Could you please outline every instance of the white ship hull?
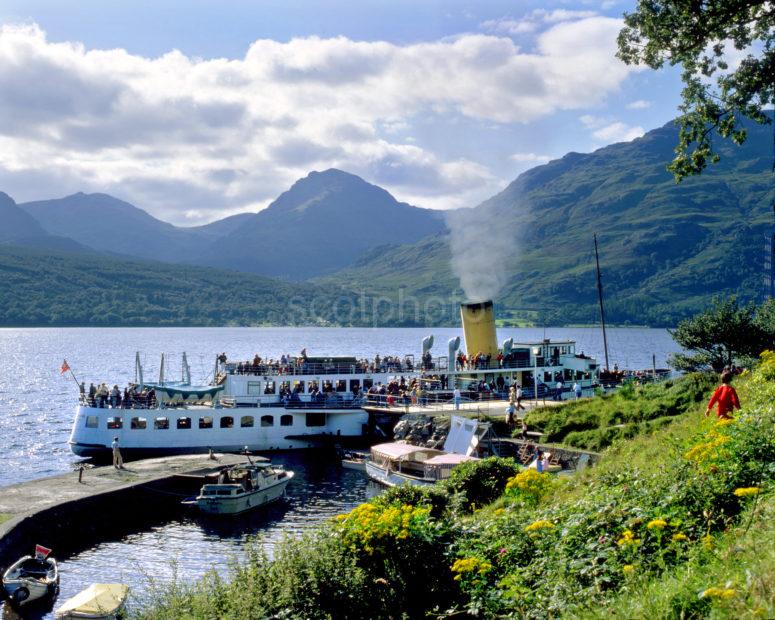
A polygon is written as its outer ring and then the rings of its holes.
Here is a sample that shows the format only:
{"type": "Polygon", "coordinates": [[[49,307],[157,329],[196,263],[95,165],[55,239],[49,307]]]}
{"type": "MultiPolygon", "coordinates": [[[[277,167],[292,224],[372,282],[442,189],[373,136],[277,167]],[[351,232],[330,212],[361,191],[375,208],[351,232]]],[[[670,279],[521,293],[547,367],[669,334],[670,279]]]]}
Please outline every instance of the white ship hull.
{"type": "Polygon", "coordinates": [[[278,407],[219,408],[199,407],[159,409],[113,409],[78,406],[69,443],[73,452],[82,457],[109,455],[114,437],[118,437],[122,455],[161,455],[181,453],[231,452],[243,451],[245,447],[254,452],[301,449],[318,446],[322,436],[329,435],[333,438],[360,437],[369,415],[364,411],[356,408],[315,410],[278,407]]]}

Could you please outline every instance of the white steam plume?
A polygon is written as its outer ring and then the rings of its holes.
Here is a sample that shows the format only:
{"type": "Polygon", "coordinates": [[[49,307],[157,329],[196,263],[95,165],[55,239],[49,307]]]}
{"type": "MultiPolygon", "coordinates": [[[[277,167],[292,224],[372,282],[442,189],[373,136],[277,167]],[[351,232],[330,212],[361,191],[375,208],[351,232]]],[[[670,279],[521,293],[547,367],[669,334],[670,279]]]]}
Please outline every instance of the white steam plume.
{"type": "Polygon", "coordinates": [[[515,229],[513,214],[500,214],[484,205],[474,209],[459,209],[446,212],[446,219],[450,234],[451,266],[458,279],[468,301],[483,301],[495,298],[507,282],[510,270],[519,245],[515,229]]]}

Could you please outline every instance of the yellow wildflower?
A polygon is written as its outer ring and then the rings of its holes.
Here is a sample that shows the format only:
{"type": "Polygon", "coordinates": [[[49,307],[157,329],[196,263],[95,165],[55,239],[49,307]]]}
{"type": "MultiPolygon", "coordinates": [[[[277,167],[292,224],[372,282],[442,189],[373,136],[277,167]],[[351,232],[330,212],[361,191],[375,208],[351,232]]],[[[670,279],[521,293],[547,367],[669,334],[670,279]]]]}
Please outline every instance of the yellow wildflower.
{"type": "Polygon", "coordinates": [[[701,463],[715,454],[720,455],[721,450],[718,450],[722,445],[729,441],[730,437],[722,435],[717,435],[715,438],[708,442],[697,444],[684,454],[686,459],[701,463]]]}
{"type": "Polygon", "coordinates": [[[494,511],[494,515],[496,516],[500,516],[505,513],[505,509],[501,508],[499,508],[494,511]]]}
{"type": "Polygon", "coordinates": [[[622,569],[623,573],[627,576],[629,576],[633,575],[635,571],[635,567],[633,565],[629,564],[628,565],[624,565],[622,569]]]}
{"type": "Polygon", "coordinates": [[[532,532],[544,529],[551,529],[555,527],[553,523],[547,520],[538,520],[524,528],[526,532],[532,532]]]}
{"type": "Polygon", "coordinates": [[[683,533],[678,532],[680,533],[675,533],[672,537],[672,541],[675,542],[679,542],[688,540],[688,537],[683,533]]]}
{"type": "Polygon", "coordinates": [[[465,558],[457,559],[451,567],[451,571],[457,574],[454,579],[460,581],[464,575],[484,575],[492,569],[492,565],[489,561],[480,559],[476,557],[465,558]]]}
{"type": "Polygon", "coordinates": [[[640,539],[636,539],[634,534],[631,530],[627,529],[622,534],[621,538],[617,541],[617,545],[623,547],[630,546],[634,546],[640,544],[640,539]]]}
{"type": "Polygon", "coordinates": [[[728,599],[733,598],[736,594],[735,589],[725,588],[720,588],[713,587],[705,589],[700,595],[700,598],[711,598],[728,599]]]}
{"type": "Polygon", "coordinates": [[[663,519],[655,519],[649,522],[646,527],[650,530],[655,529],[662,530],[667,526],[667,522],[663,519]]]}
{"type": "Polygon", "coordinates": [[[735,422],[735,418],[724,418],[726,419],[721,419],[716,422],[715,425],[717,427],[724,427],[732,424],[735,422]]]}
{"type": "Polygon", "coordinates": [[[714,537],[709,534],[701,538],[701,543],[704,549],[711,551],[714,547],[714,537]]]}
{"type": "Polygon", "coordinates": [[[540,473],[530,467],[518,473],[508,481],[506,487],[507,491],[517,491],[525,495],[532,496],[537,499],[544,495],[548,491],[551,484],[550,474],[540,473]]]}
{"type": "Polygon", "coordinates": [[[734,495],[741,498],[745,497],[754,496],[761,492],[761,487],[745,487],[743,488],[738,488],[733,491],[734,495]]]}

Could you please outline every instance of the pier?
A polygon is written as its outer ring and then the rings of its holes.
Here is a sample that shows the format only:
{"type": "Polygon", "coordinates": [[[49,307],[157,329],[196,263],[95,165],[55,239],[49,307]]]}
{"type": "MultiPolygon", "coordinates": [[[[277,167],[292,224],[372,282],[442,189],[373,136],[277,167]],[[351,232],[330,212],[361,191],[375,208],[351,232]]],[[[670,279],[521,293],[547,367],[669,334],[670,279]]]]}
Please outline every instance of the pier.
{"type": "Polygon", "coordinates": [[[120,470],[110,466],[96,467],[16,484],[0,488],[0,567],[6,567],[21,556],[32,551],[36,543],[52,548],[56,557],[83,549],[95,540],[115,532],[130,531],[147,523],[157,522],[165,516],[179,511],[181,498],[197,493],[207,475],[215,473],[222,467],[244,462],[245,456],[233,454],[216,454],[213,458],[201,454],[166,457],[129,462],[120,470]]]}

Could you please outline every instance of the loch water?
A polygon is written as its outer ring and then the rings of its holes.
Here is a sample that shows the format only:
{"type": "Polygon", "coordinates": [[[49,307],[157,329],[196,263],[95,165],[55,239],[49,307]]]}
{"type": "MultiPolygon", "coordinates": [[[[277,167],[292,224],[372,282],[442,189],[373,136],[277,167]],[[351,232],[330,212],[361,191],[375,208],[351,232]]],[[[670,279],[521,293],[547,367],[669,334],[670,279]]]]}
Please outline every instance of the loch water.
{"type": "MultiPolygon", "coordinates": [[[[211,378],[216,354],[226,352],[230,360],[250,359],[257,353],[266,359],[286,353],[295,355],[304,347],[310,356],[347,355],[362,357],[413,354],[418,358],[423,336],[434,334],[434,354],[445,355],[447,339],[463,334],[456,328],[104,328],[35,329],[0,329],[0,494],[3,486],[69,471],[78,459],[70,453],[67,442],[77,397],[77,388],[70,374],[59,374],[65,358],[80,381],[124,385],[134,378],[134,353],[139,350],[147,379],[158,376],[160,355],[165,354],[168,379],[178,377],[182,354],[185,350],[195,384],[211,378]]],[[[278,454],[273,460],[296,472],[285,501],[228,521],[208,519],[186,511],[167,523],[144,519],[137,530],[100,541],[70,557],[60,558],[61,602],[93,582],[125,582],[138,593],[147,588],[149,578],[165,581],[177,575],[189,580],[213,569],[225,574],[248,540],[257,536],[270,555],[275,544],[286,535],[295,535],[330,517],[345,512],[381,490],[359,472],[343,469],[319,452],[278,454]]],[[[610,361],[622,368],[645,369],[652,367],[652,354],[658,367],[665,367],[667,356],[678,349],[666,330],[641,328],[608,329],[610,361]]],[[[576,351],[602,359],[602,338],[598,328],[499,328],[499,341],[512,336],[517,343],[547,338],[576,340],[576,351]]],[[[36,611],[32,617],[52,617],[48,609],[36,611]]],[[[2,618],[16,617],[6,608],[2,618]]]]}

